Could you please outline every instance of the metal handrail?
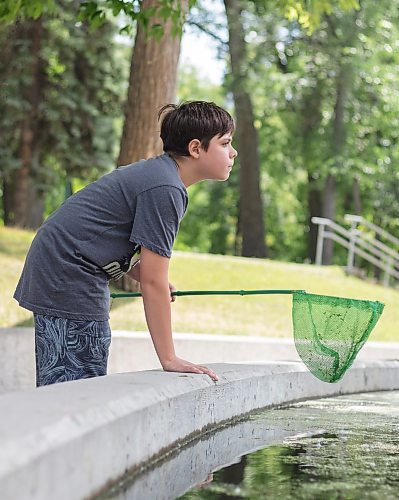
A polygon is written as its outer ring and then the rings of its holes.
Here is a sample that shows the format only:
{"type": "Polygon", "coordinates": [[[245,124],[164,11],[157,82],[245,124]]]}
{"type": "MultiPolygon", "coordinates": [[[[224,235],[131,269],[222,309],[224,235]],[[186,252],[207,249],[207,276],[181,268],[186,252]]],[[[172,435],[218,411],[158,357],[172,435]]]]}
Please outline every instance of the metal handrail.
{"type": "Polygon", "coordinates": [[[347,271],[352,272],[354,265],[354,255],[358,255],[379,268],[385,271],[384,283],[388,286],[390,275],[399,280],[399,253],[375,238],[365,237],[364,233],[356,228],[356,224],[361,223],[368,227],[390,241],[399,244],[399,240],[374,224],[370,223],[359,216],[355,216],[347,214],[344,218],[352,223],[351,229],[344,228],[330,219],[318,217],[312,217],[311,221],[319,226],[316,256],[316,265],[322,264],[322,256],[324,239],[328,238],[340,244],[348,249],[347,271]],[[327,226],[330,230],[326,230],[327,226]],[[388,239],[387,235],[391,236],[388,239]]]}
{"type": "MultiPolygon", "coordinates": [[[[386,263],[384,264],[379,260],[372,256],[366,252],[356,247],[353,252],[363,258],[372,264],[378,267],[393,276],[399,280],[399,272],[392,268],[386,263]]],[[[336,234],[334,233],[328,233],[330,237],[333,241],[335,241],[345,247],[349,249],[350,243],[336,234]]],[[[327,237],[327,233],[325,233],[326,238],[327,237]]]]}
{"type": "Polygon", "coordinates": [[[348,214],[345,214],[344,219],[350,222],[360,223],[371,229],[376,233],[381,235],[386,239],[399,246],[399,239],[395,237],[389,233],[385,230],[374,224],[368,221],[361,216],[348,214]]]}
{"type": "MultiPolygon", "coordinates": [[[[394,267],[399,269],[399,253],[392,249],[375,238],[367,238],[362,239],[363,233],[357,229],[353,230],[348,230],[329,219],[314,217],[311,221],[318,224],[323,224],[330,227],[338,233],[347,237],[350,241],[354,236],[356,239],[356,243],[362,246],[372,254],[378,257],[384,257],[386,253],[392,257],[392,264],[394,267]]],[[[325,238],[334,233],[325,233],[325,238]]]]}

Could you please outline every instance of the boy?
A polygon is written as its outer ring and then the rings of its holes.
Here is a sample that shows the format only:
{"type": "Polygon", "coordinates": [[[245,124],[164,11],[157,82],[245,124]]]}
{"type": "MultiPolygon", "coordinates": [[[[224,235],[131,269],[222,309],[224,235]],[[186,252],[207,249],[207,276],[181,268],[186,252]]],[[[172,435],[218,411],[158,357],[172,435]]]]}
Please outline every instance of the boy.
{"type": "Polygon", "coordinates": [[[157,355],[164,370],[205,374],[217,381],[216,373],[204,366],[196,365],[177,357],[173,347],[170,304],[173,287],[168,280],[169,259],[180,222],[186,210],[188,199],[186,188],[194,183],[207,179],[222,181],[228,179],[237,152],[231,145],[234,124],[230,114],[215,104],[202,101],[193,101],[177,105],[170,104],[163,107],[159,114],[164,154],[116,169],[72,196],[44,222],[32,243],[14,296],[21,306],[33,311],[35,324],[36,382],[37,386],[70,380],[105,375],[111,335],[109,324],[109,279],[118,279],[126,273],[140,283],[147,323],[157,355]]]}

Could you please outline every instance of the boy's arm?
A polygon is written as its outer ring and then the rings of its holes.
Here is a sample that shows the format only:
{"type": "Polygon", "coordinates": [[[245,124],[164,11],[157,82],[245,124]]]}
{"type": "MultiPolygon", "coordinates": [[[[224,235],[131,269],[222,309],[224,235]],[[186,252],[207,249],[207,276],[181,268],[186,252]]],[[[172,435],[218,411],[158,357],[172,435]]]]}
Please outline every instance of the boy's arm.
{"type": "Polygon", "coordinates": [[[197,365],[176,357],[172,336],[170,294],[168,278],[169,259],[142,247],[141,251],[140,268],[140,281],[147,323],[157,355],[163,368],[165,371],[186,372],[205,374],[209,375],[214,381],[218,380],[217,376],[213,371],[206,367],[201,365],[197,365]]]}
{"type": "Polygon", "coordinates": [[[138,260],[133,266],[126,274],[131,278],[138,282],[140,282],[140,260],[138,260]]]}
{"type": "MultiPolygon", "coordinates": [[[[140,283],[140,260],[138,260],[131,269],[131,270],[126,273],[129,277],[140,283]]],[[[176,297],[171,293],[177,290],[176,289],[172,283],[169,283],[170,297],[170,301],[175,303],[176,297]]]]}

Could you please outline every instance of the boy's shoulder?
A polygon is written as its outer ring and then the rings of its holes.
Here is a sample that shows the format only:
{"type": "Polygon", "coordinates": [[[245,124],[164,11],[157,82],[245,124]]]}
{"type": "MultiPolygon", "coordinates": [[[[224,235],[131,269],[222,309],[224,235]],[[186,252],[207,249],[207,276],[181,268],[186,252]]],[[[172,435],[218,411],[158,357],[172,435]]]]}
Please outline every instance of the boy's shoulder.
{"type": "Polygon", "coordinates": [[[117,168],[113,173],[115,177],[122,177],[124,181],[129,184],[134,184],[138,192],[150,189],[164,186],[168,186],[177,188],[186,194],[186,189],[180,177],[177,166],[173,159],[167,154],[163,154],[158,156],[123,166],[117,168]]]}
{"type": "Polygon", "coordinates": [[[116,168],[115,171],[120,172],[138,172],[145,168],[160,169],[168,170],[168,168],[166,167],[175,166],[175,163],[171,157],[167,153],[163,153],[163,154],[145,159],[141,159],[130,164],[122,165],[116,168]]]}

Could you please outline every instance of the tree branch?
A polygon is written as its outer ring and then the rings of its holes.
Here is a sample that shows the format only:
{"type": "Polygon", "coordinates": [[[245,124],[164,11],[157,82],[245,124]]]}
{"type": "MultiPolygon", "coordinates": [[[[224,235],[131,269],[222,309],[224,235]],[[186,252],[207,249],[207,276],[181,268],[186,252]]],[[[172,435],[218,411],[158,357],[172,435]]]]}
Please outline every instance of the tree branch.
{"type": "Polygon", "coordinates": [[[194,26],[204,33],[211,37],[223,46],[223,48],[228,48],[228,43],[222,39],[217,35],[211,31],[206,28],[202,25],[194,20],[188,19],[185,23],[191,26],[194,26]]]}

